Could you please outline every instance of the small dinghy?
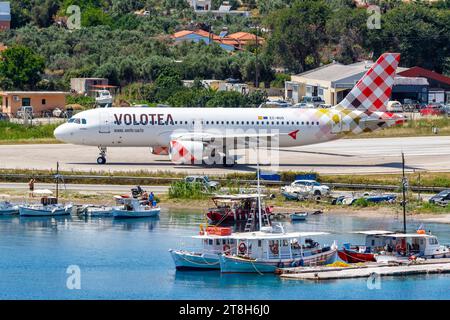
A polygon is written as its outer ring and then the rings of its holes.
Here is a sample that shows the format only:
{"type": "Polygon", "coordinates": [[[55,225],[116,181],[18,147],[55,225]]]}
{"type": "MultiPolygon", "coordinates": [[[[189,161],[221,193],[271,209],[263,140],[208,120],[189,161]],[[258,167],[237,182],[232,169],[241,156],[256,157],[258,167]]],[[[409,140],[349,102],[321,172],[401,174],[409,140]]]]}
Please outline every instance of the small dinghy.
{"type": "Polygon", "coordinates": [[[149,204],[149,202],[145,200],[141,200],[133,198],[121,198],[120,201],[124,206],[114,207],[112,211],[114,218],[131,218],[150,217],[154,217],[159,216],[160,211],[160,207],[156,205],[156,203],[149,204]]]}
{"type": "Polygon", "coordinates": [[[15,205],[7,201],[0,201],[0,216],[5,215],[14,215],[19,213],[19,209],[18,205],[15,205]]]}
{"type": "Polygon", "coordinates": [[[306,212],[295,212],[291,214],[290,213],[290,217],[291,221],[305,221],[308,215],[308,213],[306,212]]]}
{"type": "Polygon", "coordinates": [[[112,217],[113,215],[113,207],[109,206],[89,206],[84,210],[84,214],[85,216],[94,217],[112,217]]]}

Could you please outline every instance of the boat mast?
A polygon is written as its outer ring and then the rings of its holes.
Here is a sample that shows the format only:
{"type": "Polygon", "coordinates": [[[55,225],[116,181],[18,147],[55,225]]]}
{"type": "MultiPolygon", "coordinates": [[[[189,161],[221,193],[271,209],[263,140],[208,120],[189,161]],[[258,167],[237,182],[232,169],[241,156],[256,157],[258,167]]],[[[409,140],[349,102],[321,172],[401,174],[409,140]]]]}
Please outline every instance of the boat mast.
{"type": "Polygon", "coordinates": [[[58,204],[59,190],[59,162],[57,162],[56,175],[55,174],[56,186],[56,201],[58,204]]]}
{"type": "Polygon", "coordinates": [[[402,151],[402,191],[403,199],[402,203],[403,211],[403,233],[407,234],[406,233],[406,185],[407,183],[405,175],[405,161],[404,154],[402,151]]]}

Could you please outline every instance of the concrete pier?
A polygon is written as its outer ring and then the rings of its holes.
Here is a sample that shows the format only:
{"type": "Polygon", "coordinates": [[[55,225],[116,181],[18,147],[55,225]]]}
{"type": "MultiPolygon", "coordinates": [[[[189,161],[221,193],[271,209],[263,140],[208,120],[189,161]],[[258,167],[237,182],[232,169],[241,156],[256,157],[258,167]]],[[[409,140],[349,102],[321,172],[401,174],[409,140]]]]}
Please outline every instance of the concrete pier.
{"type": "Polygon", "coordinates": [[[356,278],[366,278],[375,274],[379,276],[402,276],[424,274],[450,273],[450,259],[435,259],[405,264],[384,264],[382,265],[374,263],[338,268],[340,267],[326,267],[296,268],[278,269],[277,272],[283,279],[308,280],[330,280],[356,278]]]}

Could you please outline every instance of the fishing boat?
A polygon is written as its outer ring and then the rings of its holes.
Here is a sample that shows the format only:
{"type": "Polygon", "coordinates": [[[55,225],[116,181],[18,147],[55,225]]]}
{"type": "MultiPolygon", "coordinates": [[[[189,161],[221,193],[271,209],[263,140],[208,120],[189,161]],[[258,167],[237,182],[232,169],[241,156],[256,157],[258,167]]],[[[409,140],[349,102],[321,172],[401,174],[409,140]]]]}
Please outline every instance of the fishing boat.
{"type": "MultiPolygon", "coordinates": [[[[19,212],[20,216],[53,216],[70,215],[72,210],[73,205],[71,204],[64,205],[59,203],[56,197],[46,195],[41,197],[40,203],[29,204],[19,205],[19,212]]],[[[32,193],[35,194],[41,194],[44,192],[49,193],[53,193],[49,190],[37,190],[32,193]]]]}
{"type": "Polygon", "coordinates": [[[343,248],[337,252],[340,259],[348,263],[375,262],[375,255],[377,251],[376,247],[383,247],[384,238],[380,236],[387,234],[391,234],[395,232],[390,231],[380,230],[369,230],[365,231],[358,231],[353,233],[357,234],[361,234],[366,236],[364,244],[353,245],[349,243],[343,244],[343,248]]]}
{"type": "Polygon", "coordinates": [[[220,255],[235,250],[235,241],[230,238],[232,231],[230,227],[210,227],[206,227],[205,231],[201,226],[200,234],[192,237],[201,241],[202,247],[191,251],[187,250],[178,250],[170,249],[169,251],[175,264],[177,270],[220,270],[220,255]]]}
{"type": "Polygon", "coordinates": [[[308,215],[308,213],[306,212],[295,212],[291,214],[290,213],[290,217],[291,221],[305,221],[308,215]]]}
{"type": "Polygon", "coordinates": [[[0,201],[0,216],[3,215],[14,215],[19,213],[19,209],[18,205],[13,204],[8,201],[0,201]]]}
{"type": "MultiPolygon", "coordinates": [[[[255,214],[258,210],[258,198],[265,198],[265,195],[251,194],[234,194],[230,195],[217,195],[211,198],[215,205],[215,207],[208,209],[206,215],[210,223],[213,224],[230,223],[238,221],[246,221],[251,216],[255,214]]],[[[261,210],[269,215],[272,212],[273,208],[268,206],[261,210]]]]}
{"type": "Polygon", "coordinates": [[[116,198],[117,201],[124,204],[121,206],[117,206],[113,207],[112,211],[112,215],[116,218],[133,218],[150,217],[154,217],[159,216],[160,212],[160,207],[155,204],[157,203],[150,203],[146,200],[144,200],[133,198],[121,198],[120,199],[116,198]]]}
{"type": "Polygon", "coordinates": [[[109,206],[89,206],[83,211],[85,216],[94,217],[112,217],[113,215],[113,207],[109,206]]]}
{"type": "Polygon", "coordinates": [[[448,246],[440,245],[436,236],[425,232],[421,226],[415,233],[401,233],[390,231],[377,230],[359,231],[355,233],[366,235],[366,239],[364,245],[356,245],[344,244],[342,250],[338,251],[339,258],[348,263],[373,262],[383,262],[407,260],[414,260],[418,258],[422,258],[429,259],[450,257],[450,250],[448,246]]]}
{"type": "Polygon", "coordinates": [[[46,189],[34,190],[31,195],[34,197],[36,196],[40,197],[40,203],[33,203],[29,204],[19,205],[19,212],[20,216],[32,216],[36,217],[51,216],[58,216],[69,215],[72,213],[73,205],[70,203],[66,205],[58,203],[59,189],[59,181],[63,179],[59,172],[59,163],[57,163],[56,173],[54,177],[56,186],[56,196],[53,196],[53,191],[46,189]]]}
{"type": "Polygon", "coordinates": [[[441,245],[440,244],[436,236],[426,232],[422,229],[418,229],[416,233],[398,233],[386,234],[381,236],[384,240],[385,246],[375,256],[376,262],[386,262],[404,260],[414,260],[418,258],[430,259],[441,258],[450,258],[450,250],[449,246],[441,245]]]}
{"type": "Polygon", "coordinates": [[[337,246],[335,242],[330,246],[322,246],[310,237],[320,236],[328,233],[321,232],[292,232],[286,233],[283,228],[262,228],[261,231],[246,233],[235,233],[229,237],[236,242],[236,249],[227,254],[220,255],[220,268],[222,273],[273,273],[278,268],[302,266],[314,266],[332,263],[337,259],[337,246]]]}

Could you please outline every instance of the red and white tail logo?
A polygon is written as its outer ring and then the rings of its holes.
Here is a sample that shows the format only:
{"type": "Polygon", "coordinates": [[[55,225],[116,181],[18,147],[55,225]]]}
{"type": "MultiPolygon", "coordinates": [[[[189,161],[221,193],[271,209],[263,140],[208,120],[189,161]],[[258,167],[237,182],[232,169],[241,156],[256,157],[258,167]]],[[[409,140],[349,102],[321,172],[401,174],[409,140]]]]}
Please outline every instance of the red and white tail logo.
{"type": "Polygon", "coordinates": [[[180,142],[176,140],[172,140],[171,142],[170,140],[170,155],[171,161],[177,164],[194,164],[195,160],[195,158],[193,154],[180,142]]]}
{"type": "Polygon", "coordinates": [[[386,111],[386,107],[391,95],[393,85],[397,67],[400,59],[400,53],[384,53],[379,58],[366,73],[357,83],[350,92],[339,105],[345,108],[352,109],[366,110],[369,113],[377,111],[386,111]]]}

